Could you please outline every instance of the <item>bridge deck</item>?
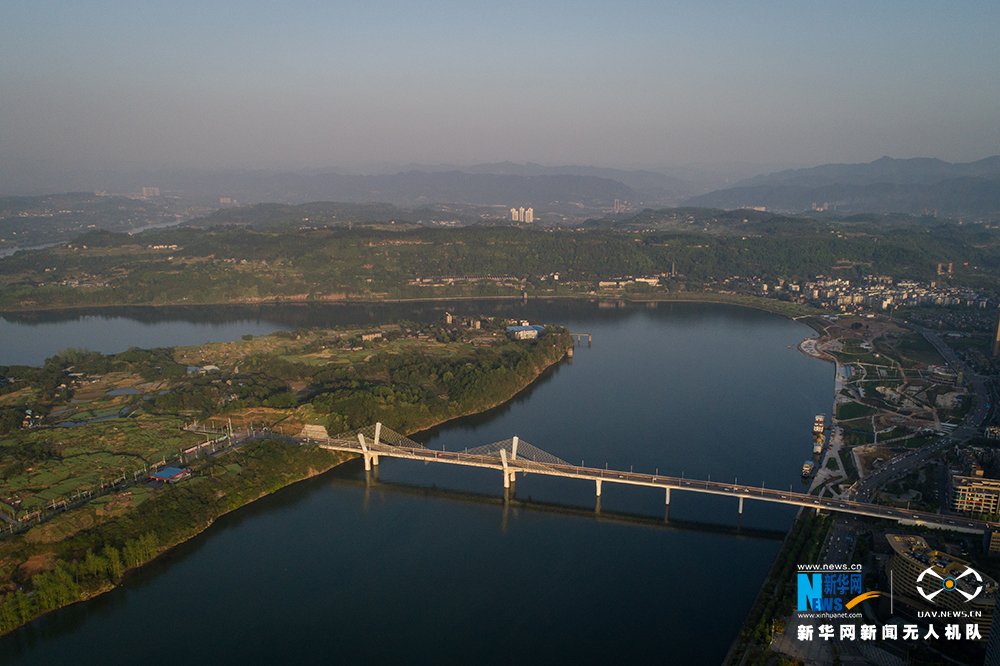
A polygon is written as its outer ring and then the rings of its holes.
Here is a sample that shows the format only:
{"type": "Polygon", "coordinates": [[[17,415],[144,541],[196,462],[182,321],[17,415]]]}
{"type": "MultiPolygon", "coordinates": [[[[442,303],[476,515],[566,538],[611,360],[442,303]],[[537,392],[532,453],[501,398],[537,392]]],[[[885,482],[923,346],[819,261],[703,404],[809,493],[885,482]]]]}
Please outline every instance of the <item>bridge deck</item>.
{"type": "MultiPolygon", "coordinates": [[[[664,489],[667,504],[671,490],[696,492],[763,501],[899,521],[903,523],[980,533],[988,529],[1000,529],[1000,525],[963,517],[928,513],[847,500],[817,497],[808,494],[751,486],[569,465],[544,463],[508,458],[505,463],[508,474],[530,473],[590,480],[598,484],[606,482],[659,488],[664,489]]],[[[486,468],[504,471],[504,462],[497,457],[368,442],[366,446],[368,456],[383,456],[486,468]]],[[[359,441],[328,439],[314,442],[323,448],[366,455],[359,441]]]]}

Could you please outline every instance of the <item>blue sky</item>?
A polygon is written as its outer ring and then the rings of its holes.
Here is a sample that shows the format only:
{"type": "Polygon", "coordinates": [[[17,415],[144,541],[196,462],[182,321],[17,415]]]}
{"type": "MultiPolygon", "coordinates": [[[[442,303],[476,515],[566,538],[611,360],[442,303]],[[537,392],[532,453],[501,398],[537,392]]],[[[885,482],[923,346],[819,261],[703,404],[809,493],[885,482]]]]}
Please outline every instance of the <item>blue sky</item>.
{"type": "Polygon", "coordinates": [[[70,2],[5,0],[0,25],[0,170],[50,168],[145,168],[165,166],[297,168],[379,162],[468,163],[503,161],[650,168],[691,163],[786,163],[868,162],[884,155],[968,161],[1000,153],[1000,2],[713,2],[445,2],[168,2],[70,2]]]}

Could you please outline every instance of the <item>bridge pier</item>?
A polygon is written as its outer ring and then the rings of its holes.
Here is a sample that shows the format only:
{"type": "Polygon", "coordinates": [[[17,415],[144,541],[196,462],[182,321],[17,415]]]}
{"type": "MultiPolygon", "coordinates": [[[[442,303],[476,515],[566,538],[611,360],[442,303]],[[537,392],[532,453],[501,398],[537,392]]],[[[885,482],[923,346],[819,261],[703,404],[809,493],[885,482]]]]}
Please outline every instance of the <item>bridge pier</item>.
{"type": "Polygon", "coordinates": [[[371,461],[367,446],[366,447],[364,436],[362,433],[358,433],[358,438],[360,445],[362,449],[362,453],[364,461],[364,468],[366,472],[371,472],[371,461]]]}
{"type": "MultiPolygon", "coordinates": [[[[376,466],[379,464],[378,454],[372,451],[367,447],[363,433],[358,432],[358,438],[362,449],[362,453],[364,460],[364,467],[366,472],[371,471],[373,465],[376,466]]],[[[381,426],[381,422],[376,423],[374,446],[379,446],[381,426]]]]}
{"type": "MultiPolygon", "coordinates": [[[[505,490],[511,489],[516,479],[516,473],[509,468],[505,449],[501,449],[500,451],[503,468],[503,477],[505,490]]],[[[514,454],[516,456],[516,439],[515,437],[514,454]]],[[[513,463],[513,455],[511,461],[513,463]]]]}
{"type": "Polygon", "coordinates": [[[668,486],[665,490],[665,502],[668,507],[670,503],[671,491],[671,490],[668,486]]]}
{"type": "Polygon", "coordinates": [[[602,490],[602,479],[597,479],[595,480],[596,484],[596,494],[598,498],[600,498],[602,490]]]}
{"type": "MultiPolygon", "coordinates": [[[[374,441],[374,446],[378,447],[380,440],[381,423],[377,421],[376,425],[374,441]]],[[[371,456],[371,461],[372,465],[376,466],[379,464],[379,460],[378,455],[373,453],[371,456]]]]}
{"type": "Polygon", "coordinates": [[[739,507],[738,512],[740,516],[742,516],[743,510],[744,501],[744,497],[740,496],[742,497],[739,497],[739,507]]]}

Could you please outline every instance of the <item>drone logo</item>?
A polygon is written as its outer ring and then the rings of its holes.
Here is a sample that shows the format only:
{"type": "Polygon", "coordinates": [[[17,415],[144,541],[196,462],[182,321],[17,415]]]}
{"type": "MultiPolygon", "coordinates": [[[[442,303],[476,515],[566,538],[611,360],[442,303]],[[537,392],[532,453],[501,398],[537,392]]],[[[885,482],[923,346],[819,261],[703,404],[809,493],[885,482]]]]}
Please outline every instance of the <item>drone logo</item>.
{"type": "Polygon", "coordinates": [[[934,571],[933,568],[928,568],[921,572],[917,580],[917,590],[924,599],[931,601],[942,592],[947,591],[956,591],[964,597],[967,602],[979,595],[983,588],[982,579],[979,573],[970,567],[966,567],[965,572],[956,577],[943,577],[934,571]],[[975,592],[970,594],[959,588],[957,581],[971,574],[977,582],[975,592]],[[940,580],[940,586],[928,593],[920,586],[923,579],[929,575],[940,580]]]}

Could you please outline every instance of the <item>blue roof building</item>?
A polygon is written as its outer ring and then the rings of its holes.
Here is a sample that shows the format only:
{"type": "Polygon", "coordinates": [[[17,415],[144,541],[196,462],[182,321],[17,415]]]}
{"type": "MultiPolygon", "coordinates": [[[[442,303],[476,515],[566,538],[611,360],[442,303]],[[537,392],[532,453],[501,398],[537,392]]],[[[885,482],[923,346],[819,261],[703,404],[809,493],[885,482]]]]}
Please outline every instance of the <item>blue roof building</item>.
{"type": "Polygon", "coordinates": [[[545,331],[545,327],[541,325],[531,325],[529,326],[508,326],[506,329],[508,333],[513,333],[516,339],[533,339],[538,337],[545,331]]]}
{"type": "Polygon", "coordinates": [[[151,479],[158,480],[166,482],[175,483],[190,476],[190,471],[191,470],[173,467],[168,467],[153,473],[149,475],[151,479]]]}

